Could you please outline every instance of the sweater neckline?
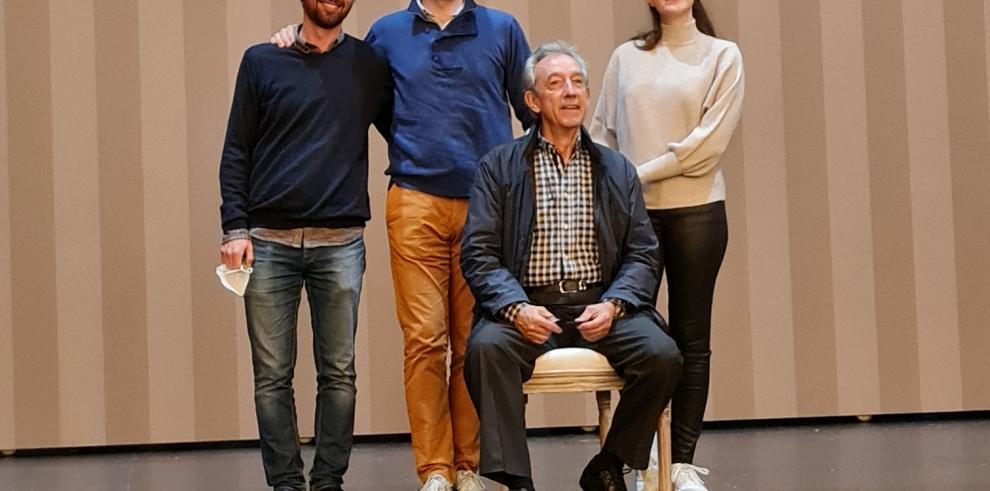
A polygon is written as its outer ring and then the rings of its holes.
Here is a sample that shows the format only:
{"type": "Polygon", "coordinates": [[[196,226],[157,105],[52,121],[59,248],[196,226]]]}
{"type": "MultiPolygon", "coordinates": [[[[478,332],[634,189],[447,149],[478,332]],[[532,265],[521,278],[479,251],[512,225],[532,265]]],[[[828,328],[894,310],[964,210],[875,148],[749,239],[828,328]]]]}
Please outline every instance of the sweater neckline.
{"type": "Polygon", "coordinates": [[[677,25],[662,24],[662,36],[661,43],[666,45],[675,46],[690,44],[699,38],[701,34],[697,27],[696,20],[693,19],[686,23],[677,25]]]}

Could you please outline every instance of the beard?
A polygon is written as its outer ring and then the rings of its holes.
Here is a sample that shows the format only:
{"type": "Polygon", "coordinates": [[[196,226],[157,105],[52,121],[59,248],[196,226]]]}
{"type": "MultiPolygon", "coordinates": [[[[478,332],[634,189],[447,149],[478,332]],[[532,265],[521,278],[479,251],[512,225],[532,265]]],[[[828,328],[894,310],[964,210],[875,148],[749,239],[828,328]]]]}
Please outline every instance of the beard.
{"type": "Polygon", "coordinates": [[[353,1],[343,0],[303,0],[303,7],[306,17],[315,25],[323,29],[333,29],[340,26],[349,13],[353,4],[353,1]],[[328,3],[338,7],[336,11],[327,11],[320,3],[328,3]]]}

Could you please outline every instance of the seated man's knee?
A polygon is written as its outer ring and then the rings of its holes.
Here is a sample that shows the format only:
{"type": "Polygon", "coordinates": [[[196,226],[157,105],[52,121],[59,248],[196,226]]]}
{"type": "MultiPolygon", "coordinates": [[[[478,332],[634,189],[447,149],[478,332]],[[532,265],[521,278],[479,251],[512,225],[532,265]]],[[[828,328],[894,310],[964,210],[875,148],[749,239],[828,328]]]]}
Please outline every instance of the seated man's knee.
{"type": "Polygon", "coordinates": [[[489,320],[481,320],[474,326],[468,341],[466,352],[466,363],[481,362],[494,358],[498,358],[505,353],[506,345],[506,337],[503,332],[504,326],[489,320]]]}
{"type": "Polygon", "coordinates": [[[681,373],[683,364],[683,357],[674,340],[658,329],[656,335],[649,336],[644,344],[644,351],[646,356],[647,364],[651,369],[650,371],[664,377],[679,377],[681,373]]]}

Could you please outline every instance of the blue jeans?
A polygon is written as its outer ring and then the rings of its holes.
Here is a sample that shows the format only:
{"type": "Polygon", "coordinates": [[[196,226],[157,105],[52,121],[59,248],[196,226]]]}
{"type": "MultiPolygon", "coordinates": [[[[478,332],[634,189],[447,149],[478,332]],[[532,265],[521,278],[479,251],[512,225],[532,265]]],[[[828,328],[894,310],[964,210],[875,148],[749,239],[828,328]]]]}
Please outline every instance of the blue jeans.
{"type": "Polygon", "coordinates": [[[263,462],[268,485],[305,488],[292,383],[296,357],[296,327],[302,287],[305,286],[310,306],[317,380],[315,431],[316,454],[310,476],[311,486],[315,488],[342,483],[342,478],[347,468],[353,440],[355,397],[354,341],[358,306],[365,266],[365,248],[363,238],[341,246],[319,247],[298,249],[254,238],[254,270],[244,296],[254,371],[255,400],[263,462]]]}

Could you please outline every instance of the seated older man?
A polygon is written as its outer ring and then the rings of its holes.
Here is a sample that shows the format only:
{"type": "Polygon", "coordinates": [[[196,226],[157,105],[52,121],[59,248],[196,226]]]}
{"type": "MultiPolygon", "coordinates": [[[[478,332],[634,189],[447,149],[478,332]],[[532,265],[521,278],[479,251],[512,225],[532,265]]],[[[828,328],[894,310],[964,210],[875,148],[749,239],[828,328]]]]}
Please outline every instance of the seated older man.
{"type": "Polygon", "coordinates": [[[493,150],[482,159],[471,197],[462,248],[462,270],[477,300],[477,317],[468,344],[465,369],[468,388],[481,420],[481,474],[514,490],[534,490],[526,438],[523,382],[531,376],[537,356],[555,348],[574,346],[589,348],[602,353],[626,382],[603,448],[587,465],[578,482],[583,490],[624,490],[623,463],[638,470],[646,468],[656,423],[680,376],[681,358],[674,341],[660,328],[664,323],[651,302],[658,279],[657,242],[646,213],[636,170],[622,155],[594,143],[582,127],[589,98],[586,63],[571,46],[557,42],[538,47],[526,66],[527,104],[539,117],[539,126],[528,135],[493,150]]]}

